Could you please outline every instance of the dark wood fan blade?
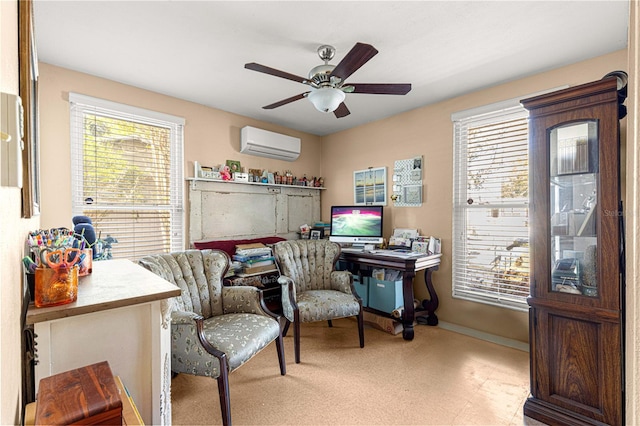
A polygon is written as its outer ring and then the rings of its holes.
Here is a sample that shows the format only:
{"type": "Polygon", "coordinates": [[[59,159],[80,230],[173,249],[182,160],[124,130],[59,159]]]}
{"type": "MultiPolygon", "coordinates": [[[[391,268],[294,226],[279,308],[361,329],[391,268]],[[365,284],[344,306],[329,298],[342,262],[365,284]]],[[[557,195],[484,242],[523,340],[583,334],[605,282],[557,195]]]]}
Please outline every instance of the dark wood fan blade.
{"type": "Polygon", "coordinates": [[[282,71],[256,63],[247,63],[244,68],[251,70],[264,73],[278,77],[298,82],[304,83],[308,80],[305,78],[282,71]]]}
{"type": "Polygon", "coordinates": [[[369,84],[349,83],[348,86],[353,86],[354,90],[349,93],[374,94],[404,95],[412,89],[411,84],[369,84]]]}
{"type": "Polygon", "coordinates": [[[301,94],[297,95],[291,97],[277,102],[263,107],[261,108],[265,109],[273,109],[284,105],[304,98],[309,92],[306,92],[301,94]]]}
{"type": "Polygon", "coordinates": [[[352,74],[379,52],[371,45],[358,42],[347,54],[334,69],[330,75],[340,77],[344,81],[352,74]]]}
{"type": "Polygon", "coordinates": [[[341,118],[346,116],[350,114],[351,113],[343,101],[334,112],[334,114],[337,118],[341,118]]]}

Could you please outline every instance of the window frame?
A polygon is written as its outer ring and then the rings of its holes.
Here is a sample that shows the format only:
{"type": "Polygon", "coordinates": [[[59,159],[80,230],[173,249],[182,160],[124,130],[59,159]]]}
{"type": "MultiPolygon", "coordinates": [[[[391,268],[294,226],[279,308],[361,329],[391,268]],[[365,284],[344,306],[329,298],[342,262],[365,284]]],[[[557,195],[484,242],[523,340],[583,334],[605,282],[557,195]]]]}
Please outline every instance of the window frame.
{"type": "MultiPolygon", "coordinates": [[[[155,209],[168,211],[171,218],[169,226],[169,241],[170,251],[176,251],[183,250],[185,245],[184,168],[184,118],[89,96],[75,93],[69,93],[71,153],[71,163],[72,173],[71,180],[72,212],[73,216],[84,215],[85,210],[107,210],[120,211],[124,209],[141,210],[141,205],[126,205],[112,206],[108,204],[97,204],[92,208],[87,209],[84,199],[84,166],[83,162],[84,154],[74,155],[74,152],[83,152],[84,146],[84,132],[78,124],[78,120],[84,121],[85,114],[94,114],[121,120],[132,121],[147,125],[171,128],[170,155],[169,204],[161,206],[154,206],[155,209]]],[[[134,255],[138,258],[145,255],[143,249],[140,254],[134,255]]]]}
{"type": "MultiPolygon", "coordinates": [[[[468,204],[468,190],[467,186],[468,174],[468,134],[461,136],[461,128],[466,124],[473,123],[477,125],[485,125],[502,123],[514,120],[525,120],[527,126],[524,149],[528,149],[528,112],[522,107],[517,98],[452,114],[451,118],[453,123],[453,172],[452,241],[452,298],[461,299],[521,311],[528,311],[528,305],[525,297],[507,295],[506,291],[508,287],[499,285],[497,291],[469,289],[470,280],[458,275],[466,275],[470,270],[467,266],[467,251],[467,243],[469,235],[467,212],[478,208],[525,209],[528,218],[529,197],[525,200],[506,203],[487,203],[481,206],[468,204]],[[461,264],[465,266],[455,266],[461,264]]],[[[528,225],[526,234],[521,237],[528,240],[531,229],[528,225]]],[[[527,276],[530,280],[530,269],[527,276]]]]}

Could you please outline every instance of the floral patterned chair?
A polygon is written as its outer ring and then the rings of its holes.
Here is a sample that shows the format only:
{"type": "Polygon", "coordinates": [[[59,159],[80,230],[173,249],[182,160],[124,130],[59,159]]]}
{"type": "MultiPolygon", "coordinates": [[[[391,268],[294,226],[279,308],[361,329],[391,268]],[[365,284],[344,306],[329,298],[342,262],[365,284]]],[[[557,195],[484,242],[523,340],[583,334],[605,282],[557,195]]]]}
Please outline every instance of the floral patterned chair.
{"type": "Polygon", "coordinates": [[[179,287],[182,295],[172,299],[171,326],[171,368],[174,373],[182,373],[217,378],[223,425],[231,425],[228,374],[242,365],[275,340],[281,373],[285,375],[286,371],[281,329],[278,316],[265,309],[261,292],[254,287],[243,286],[229,287],[222,286],[222,280],[229,267],[230,259],[225,252],[218,250],[193,250],[148,256],[138,260],[141,265],[179,287]]]}
{"type": "Polygon", "coordinates": [[[357,316],[357,321],[361,348],[364,347],[364,327],[362,301],[357,294],[353,285],[353,277],[349,271],[335,271],[335,265],[340,254],[339,244],[326,240],[290,240],[277,243],[273,246],[274,255],[281,274],[279,281],[282,287],[282,300],[283,312],[286,322],[283,335],[287,333],[290,324],[294,323],[294,340],[295,362],[300,363],[300,323],[327,320],[330,328],[332,319],[357,316]]]}

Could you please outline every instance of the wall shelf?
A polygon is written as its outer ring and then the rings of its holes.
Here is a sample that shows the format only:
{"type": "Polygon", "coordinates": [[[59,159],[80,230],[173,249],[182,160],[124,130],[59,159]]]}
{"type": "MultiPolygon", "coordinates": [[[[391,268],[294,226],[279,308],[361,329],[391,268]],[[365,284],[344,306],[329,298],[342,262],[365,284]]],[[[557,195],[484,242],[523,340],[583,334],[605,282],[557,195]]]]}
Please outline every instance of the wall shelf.
{"type": "Polygon", "coordinates": [[[318,190],[322,190],[327,189],[324,187],[316,187],[297,185],[279,184],[275,184],[256,182],[250,182],[232,181],[227,181],[220,179],[197,178],[193,177],[189,177],[185,179],[188,181],[214,182],[228,184],[234,184],[249,185],[265,187],[277,187],[294,188],[305,189],[318,190]]]}

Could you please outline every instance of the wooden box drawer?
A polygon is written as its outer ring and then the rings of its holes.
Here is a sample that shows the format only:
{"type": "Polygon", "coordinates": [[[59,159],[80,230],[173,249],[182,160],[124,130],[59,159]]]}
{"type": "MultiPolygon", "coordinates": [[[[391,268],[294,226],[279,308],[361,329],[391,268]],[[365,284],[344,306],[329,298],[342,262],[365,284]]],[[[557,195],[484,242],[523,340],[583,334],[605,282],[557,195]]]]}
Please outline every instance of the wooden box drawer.
{"type": "Polygon", "coordinates": [[[107,361],[98,363],[72,370],[45,378],[40,381],[36,404],[35,425],[70,425],[74,424],[91,425],[122,425],[122,402],[111,370],[107,361]]]}

